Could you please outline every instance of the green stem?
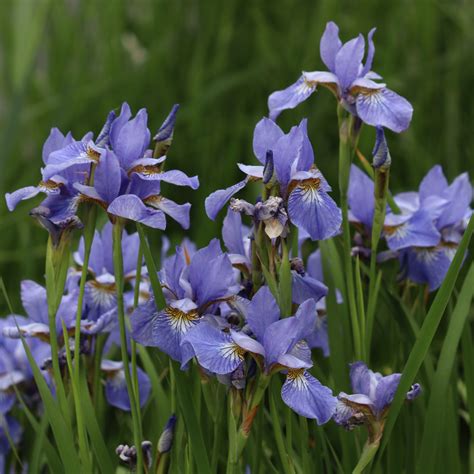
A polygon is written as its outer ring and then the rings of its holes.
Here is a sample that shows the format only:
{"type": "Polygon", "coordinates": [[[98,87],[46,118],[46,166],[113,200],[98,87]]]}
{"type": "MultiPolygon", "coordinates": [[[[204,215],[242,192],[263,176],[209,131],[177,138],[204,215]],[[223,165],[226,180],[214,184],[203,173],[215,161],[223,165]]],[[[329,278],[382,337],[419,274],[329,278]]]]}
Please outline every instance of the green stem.
{"type": "Polygon", "coordinates": [[[353,269],[351,255],[351,237],[348,216],[348,193],[350,170],[352,158],[351,139],[351,131],[353,123],[353,116],[346,111],[340,104],[338,107],[339,131],[339,180],[340,196],[342,216],[344,263],[346,280],[346,294],[349,304],[349,311],[351,319],[353,337],[354,341],[355,354],[357,358],[361,358],[361,341],[355,294],[353,269]]]}
{"type": "MultiPolygon", "coordinates": [[[[132,374],[132,379],[134,383],[134,390],[137,403],[137,410],[140,411],[140,405],[138,385],[137,353],[136,342],[131,338],[131,352],[132,374]]],[[[135,309],[139,303],[140,289],[141,275],[143,256],[142,247],[140,242],[137,259],[135,280],[133,309],[135,309]]],[[[141,423],[141,417],[140,419],[140,425],[141,423]]],[[[140,426],[140,432],[142,431],[140,426]]]]}
{"type": "Polygon", "coordinates": [[[166,302],[158,276],[157,268],[150,248],[147,241],[145,231],[143,225],[137,222],[137,230],[139,234],[141,247],[145,258],[145,262],[148,269],[148,274],[152,288],[153,293],[155,300],[155,304],[158,311],[166,307],[166,302]]]}
{"type": "Polygon", "coordinates": [[[117,297],[117,308],[119,323],[121,347],[121,353],[128,394],[130,399],[133,428],[133,435],[137,453],[137,472],[140,474],[143,470],[143,455],[141,447],[141,441],[140,422],[139,418],[140,414],[137,408],[137,403],[134,391],[133,383],[130,372],[129,361],[127,347],[125,312],[123,295],[124,287],[123,262],[122,249],[122,223],[118,222],[113,225],[113,255],[117,297]]]}
{"type": "Polygon", "coordinates": [[[376,441],[372,443],[366,443],[364,447],[360,457],[358,463],[352,472],[352,474],[361,474],[363,471],[373,459],[379,447],[380,441],[376,441]]]}
{"type": "MultiPolygon", "coordinates": [[[[280,422],[279,414],[276,406],[276,402],[275,389],[272,389],[270,395],[270,414],[272,421],[272,426],[278,451],[283,468],[283,472],[286,474],[294,474],[294,470],[292,465],[291,465],[289,456],[284,442],[283,435],[280,422]]],[[[274,388],[277,388],[276,383],[274,388]]],[[[287,447],[290,449],[290,446],[287,447]]]]}
{"type": "Polygon", "coordinates": [[[50,236],[48,240],[46,259],[46,284],[50,338],[51,354],[54,379],[56,386],[59,403],[61,410],[66,421],[70,422],[69,409],[58,357],[58,351],[59,349],[56,328],[56,314],[62,299],[67,274],[67,270],[69,262],[69,235],[63,235],[60,239],[58,245],[55,245],[50,236]]]}
{"type": "Polygon", "coordinates": [[[383,228],[385,218],[389,180],[389,169],[382,169],[380,168],[375,170],[374,185],[374,192],[375,204],[372,228],[371,245],[371,252],[369,276],[369,288],[368,311],[366,337],[366,342],[367,357],[370,358],[370,349],[377,298],[376,285],[377,281],[376,266],[378,246],[383,228]]]}

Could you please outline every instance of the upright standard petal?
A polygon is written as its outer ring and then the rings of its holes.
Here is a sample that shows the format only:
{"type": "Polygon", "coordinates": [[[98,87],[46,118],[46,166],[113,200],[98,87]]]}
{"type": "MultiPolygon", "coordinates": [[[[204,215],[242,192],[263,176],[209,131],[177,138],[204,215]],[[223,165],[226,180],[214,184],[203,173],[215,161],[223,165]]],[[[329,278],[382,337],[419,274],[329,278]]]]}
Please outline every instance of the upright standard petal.
{"type": "Polygon", "coordinates": [[[206,212],[208,216],[211,220],[215,220],[219,212],[231,198],[234,195],[246,186],[248,180],[247,178],[242,181],[236,184],[225,189],[216,191],[211,194],[206,198],[205,202],[205,206],[206,212]]]}
{"type": "Polygon", "coordinates": [[[342,220],[342,216],[341,211],[331,197],[324,191],[320,188],[320,180],[317,178],[304,180],[299,182],[289,195],[288,202],[288,211],[290,219],[295,225],[304,229],[310,236],[312,240],[324,240],[333,236],[339,232],[342,220]]]}
{"type": "Polygon", "coordinates": [[[336,407],[337,399],[333,395],[331,390],[322,384],[308,372],[303,369],[298,369],[289,371],[285,382],[282,387],[281,394],[283,401],[298,414],[307,418],[315,419],[319,425],[323,424],[330,420],[334,413],[336,407]]]}
{"type": "Polygon", "coordinates": [[[377,415],[380,415],[383,410],[392,403],[395,393],[398,387],[399,382],[402,374],[392,374],[382,378],[378,383],[375,392],[374,407],[377,415]]]}
{"type": "Polygon", "coordinates": [[[94,178],[94,186],[100,196],[105,203],[110,203],[118,196],[121,185],[121,172],[120,165],[116,156],[111,150],[105,150],[101,155],[99,163],[96,168],[94,178]]]}
{"type": "Polygon", "coordinates": [[[308,275],[301,275],[294,271],[292,273],[292,298],[294,303],[300,304],[309,299],[313,299],[317,301],[328,294],[328,289],[326,285],[308,275]]]}
{"type": "Polygon", "coordinates": [[[280,316],[280,311],[276,300],[267,286],[262,286],[253,297],[247,308],[247,322],[250,328],[259,341],[263,341],[264,335],[267,328],[273,323],[279,320],[280,316]]]}
{"type": "Polygon", "coordinates": [[[422,203],[428,196],[436,195],[441,195],[445,190],[448,186],[448,182],[446,178],[440,165],[434,165],[428,172],[424,177],[421,182],[419,188],[419,198],[422,203]]]}
{"type": "Polygon", "coordinates": [[[286,89],[274,92],[268,97],[269,118],[274,121],[275,121],[281,112],[288,109],[293,109],[309,97],[316,89],[316,85],[308,83],[302,75],[295,83],[286,88],[286,89]]]}
{"type": "Polygon", "coordinates": [[[141,109],[134,118],[123,125],[118,133],[112,133],[111,136],[112,147],[118,158],[123,169],[128,170],[133,162],[142,157],[150,141],[150,133],[147,127],[147,113],[145,109],[141,109]]]}
{"type": "Polygon", "coordinates": [[[326,24],[326,27],[320,41],[320,55],[323,62],[331,72],[335,73],[335,68],[336,56],[340,49],[342,45],[342,43],[339,37],[339,27],[333,22],[331,21],[326,24]]]}
{"type": "Polygon", "coordinates": [[[283,132],[279,126],[271,119],[264,117],[255,126],[253,138],[253,150],[256,157],[264,166],[266,162],[266,154],[268,150],[273,150],[274,147],[279,138],[283,137],[283,132]]]}
{"type": "Polygon", "coordinates": [[[206,305],[221,298],[231,295],[235,286],[235,278],[232,265],[227,255],[222,253],[217,239],[214,239],[208,246],[200,250],[192,257],[191,262],[188,268],[189,272],[188,276],[193,292],[194,299],[199,306],[206,305]],[[217,248],[221,254],[216,255],[217,248]]]}
{"type": "Polygon", "coordinates": [[[166,220],[163,212],[159,210],[155,210],[144,205],[140,198],[134,195],[131,194],[127,195],[123,195],[118,197],[108,206],[107,211],[110,214],[137,222],[139,222],[150,227],[164,230],[166,227],[166,220]]]}
{"type": "Polygon", "coordinates": [[[357,95],[356,102],[357,113],[361,120],[369,125],[385,127],[397,133],[402,132],[408,128],[410,124],[413,112],[413,107],[407,100],[389,89],[383,88],[384,89],[368,90],[362,91],[357,95]]]}
{"type": "Polygon", "coordinates": [[[335,73],[337,76],[341,87],[343,91],[349,88],[351,85],[359,75],[360,70],[365,48],[365,44],[364,37],[360,34],[358,37],[351,40],[344,44],[339,50],[335,58],[335,73]]]}
{"type": "Polygon", "coordinates": [[[469,177],[467,173],[464,173],[459,176],[446,188],[442,194],[442,197],[447,200],[449,204],[447,204],[437,221],[437,227],[440,229],[456,224],[462,221],[467,212],[472,201],[473,193],[473,189],[469,177]]]}
{"type": "Polygon", "coordinates": [[[69,132],[65,137],[63,134],[58,128],[52,128],[48,137],[45,142],[43,146],[42,153],[42,158],[45,165],[47,165],[49,160],[49,155],[53,152],[65,147],[70,144],[73,140],[71,135],[69,132]]]}

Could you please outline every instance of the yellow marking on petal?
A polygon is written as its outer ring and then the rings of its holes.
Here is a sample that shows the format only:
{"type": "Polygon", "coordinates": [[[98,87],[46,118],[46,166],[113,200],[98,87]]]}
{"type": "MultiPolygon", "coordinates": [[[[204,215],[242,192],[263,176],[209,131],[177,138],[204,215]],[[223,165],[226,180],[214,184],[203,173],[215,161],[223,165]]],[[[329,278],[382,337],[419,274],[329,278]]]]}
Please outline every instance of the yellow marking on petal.
{"type": "Polygon", "coordinates": [[[169,306],[164,309],[165,314],[169,317],[172,329],[179,332],[184,333],[190,328],[199,317],[197,310],[192,310],[188,312],[185,312],[173,307],[169,306]]]}
{"type": "Polygon", "coordinates": [[[91,147],[87,147],[87,148],[86,152],[88,157],[92,159],[93,161],[98,162],[99,162],[100,157],[100,153],[91,147]]]}
{"type": "Polygon", "coordinates": [[[139,173],[148,176],[156,175],[162,173],[161,166],[159,165],[138,165],[128,171],[128,175],[130,175],[133,173],[139,173]]]}

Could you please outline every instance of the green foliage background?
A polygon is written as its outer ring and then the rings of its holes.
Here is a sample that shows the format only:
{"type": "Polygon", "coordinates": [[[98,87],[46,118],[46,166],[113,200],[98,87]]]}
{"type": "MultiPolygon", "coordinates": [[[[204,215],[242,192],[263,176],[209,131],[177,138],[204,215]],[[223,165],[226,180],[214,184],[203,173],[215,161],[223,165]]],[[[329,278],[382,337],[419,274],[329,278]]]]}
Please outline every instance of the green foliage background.
{"type": "MultiPolygon", "coordinates": [[[[392,88],[411,100],[416,111],[410,130],[400,136],[388,135],[393,158],[392,187],[395,191],[413,189],[430,166],[441,162],[449,179],[463,171],[474,170],[473,97],[474,3],[468,0],[335,1],[331,0],[218,1],[164,0],[2,0],[0,10],[0,194],[39,181],[42,143],[54,125],[79,137],[89,130],[98,131],[108,111],[127,100],[133,108],[148,107],[151,129],[158,127],[174,102],[182,104],[169,165],[200,176],[201,189],[191,193],[169,189],[169,195],[180,201],[187,199],[193,202],[191,238],[202,244],[220,230],[220,223],[211,223],[204,214],[204,198],[214,189],[227,186],[240,178],[235,162],[252,162],[252,134],[255,123],[265,114],[268,94],[293,82],[302,70],[322,69],[318,42],[328,19],[338,22],[344,41],[377,25],[375,68],[392,88]]],[[[0,201],[0,272],[11,296],[17,294],[21,278],[42,279],[46,234],[27,214],[41,199],[21,204],[15,213],[8,213],[3,197],[0,201]]],[[[334,99],[323,89],[295,111],[284,112],[279,123],[286,129],[307,115],[318,166],[337,190],[337,135],[334,99]]],[[[360,148],[369,155],[373,140],[372,131],[364,130],[360,148]]],[[[181,230],[171,224],[170,233],[177,240],[181,230]]]]}

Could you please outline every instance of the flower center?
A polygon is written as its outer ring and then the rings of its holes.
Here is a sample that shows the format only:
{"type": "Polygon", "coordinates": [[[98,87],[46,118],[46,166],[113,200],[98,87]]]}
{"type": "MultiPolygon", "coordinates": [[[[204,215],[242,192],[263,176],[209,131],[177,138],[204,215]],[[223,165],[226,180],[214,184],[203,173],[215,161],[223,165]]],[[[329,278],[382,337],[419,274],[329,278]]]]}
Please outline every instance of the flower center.
{"type": "Polygon", "coordinates": [[[173,307],[169,306],[164,310],[170,321],[170,324],[173,330],[181,333],[185,333],[195,324],[199,317],[197,310],[192,310],[188,312],[185,312],[173,307]]]}

